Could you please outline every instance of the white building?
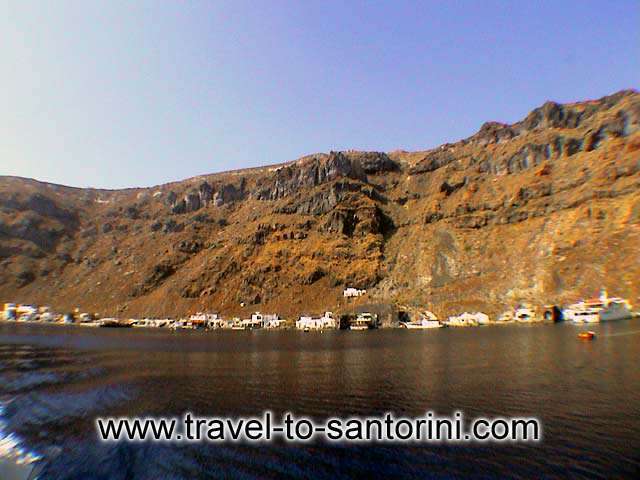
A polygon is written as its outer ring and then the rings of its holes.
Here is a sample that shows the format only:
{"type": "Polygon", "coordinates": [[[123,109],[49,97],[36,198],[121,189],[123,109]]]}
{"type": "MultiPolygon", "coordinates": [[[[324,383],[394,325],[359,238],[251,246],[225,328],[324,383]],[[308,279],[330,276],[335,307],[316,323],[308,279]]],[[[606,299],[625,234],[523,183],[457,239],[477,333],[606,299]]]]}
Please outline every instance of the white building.
{"type": "Polygon", "coordinates": [[[310,316],[301,316],[296,322],[296,328],[303,331],[316,330],[336,329],[339,326],[336,320],[333,316],[332,312],[325,312],[323,316],[318,318],[314,318],[310,316]]]}
{"type": "Polygon", "coordinates": [[[363,313],[358,313],[355,320],[351,322],[350,330],[366,330],[378,327],[378,321],[377,314],[373,314],[368,312],[361,312],[363,313]]]}
{"type": "Polygon", "coordinates": [[[270,320],[266,322],[264,328],[269,329],[275,329],[284,327],[286,323],[286,321],[287,320],[278,318],[276,319],[270,320]]]}
{"type": "Polygon", "coordinates": [[[256,329],[263,328],[264,322],[266,316],[259,312],[254,312],[249,319],[243,319],[239,324],[242,329],[256,329]]]}
{"type": "Polygon", "coordinates": [[[18,320],[27,321],[32,321],[36,319],[38,311],[37,307],[31,305],[27,305],[21,304],[16,307],[16,313],[18,320]]]}
{"type": "Polygon", "coordinates": [[[348,298],[355,297],[359,297],[364,295],[368,292],[364,289],[358,289],[351,287],[349,287],[343,290],[343,297],[348,298]]]}
{"type": "Polygon", "coordinates": [[[489,318],[486,314],[479,312],[471,313],[465,312],[459,315],[449,317],[446,323],[449,326],[462,327],[466,326],[470,326],[485,325],[489,323],[489,318]]]}
{"type": "Polygon", "coordinates": [[[284,326],[285,320],[280,318],[278,314],[263,314],[263,328],[272,329],[280,328],[284,326]]]}
{"type": "Polygon", "coordinates": [[[191,315],[189,319],[192,324],[197,325],[203,325],[207,328],[212,329],[222,328],[223,321],[217,313],[208,313],[198,312],[197,314],[191,315]]]}

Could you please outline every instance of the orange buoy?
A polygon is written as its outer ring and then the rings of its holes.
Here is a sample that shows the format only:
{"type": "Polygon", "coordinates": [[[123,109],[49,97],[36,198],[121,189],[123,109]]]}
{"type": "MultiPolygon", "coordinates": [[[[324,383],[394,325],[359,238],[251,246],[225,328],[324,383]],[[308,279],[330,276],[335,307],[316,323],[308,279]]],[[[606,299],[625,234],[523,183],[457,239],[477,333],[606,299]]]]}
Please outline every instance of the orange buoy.
{"type": "Polygon", "coordinates": [[[578,334],[578,337],[582,339],[592,340],[595,336],[595,332],[593,331],[588,331],[586,332],[582,332],[578,334]]]}

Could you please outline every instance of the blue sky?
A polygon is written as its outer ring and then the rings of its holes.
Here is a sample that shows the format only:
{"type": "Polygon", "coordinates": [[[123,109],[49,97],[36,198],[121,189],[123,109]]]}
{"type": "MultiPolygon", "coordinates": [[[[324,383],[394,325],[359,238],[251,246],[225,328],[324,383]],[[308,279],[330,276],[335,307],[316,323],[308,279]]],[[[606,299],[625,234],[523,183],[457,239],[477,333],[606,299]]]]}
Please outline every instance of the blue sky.
{"type": "Polygon", "coordinates": [[[313,152],[348,149],[383,150],[421,150],[472,135],[485,120],[516,121],[549,98],[561,102],[593,98],[640,85],[640,3],[634,1],[472,2],[239,1],[202,2],[38,1],[0,1],[0,175],[17,175],[76,186],[108,187],[148,186],[206,173],[291,160],[313,152]]]}

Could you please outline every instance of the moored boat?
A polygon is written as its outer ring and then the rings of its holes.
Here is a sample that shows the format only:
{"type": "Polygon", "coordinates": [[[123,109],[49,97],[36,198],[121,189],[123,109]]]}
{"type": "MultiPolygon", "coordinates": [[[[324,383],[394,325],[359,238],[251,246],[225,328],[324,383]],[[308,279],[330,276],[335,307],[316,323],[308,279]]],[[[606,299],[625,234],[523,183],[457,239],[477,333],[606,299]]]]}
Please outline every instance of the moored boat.
{"type": "Polygon", "coordinates": [[[630,305],[626,300],[619,298],[613,298],[609,300],[608,304],[599,314],[601,321],[609,321],[629,319],[633,317],[630,305]]]}
{"type": "Polygon", "coordinates": [[[410,329],[425,329],[440,328],[446,326],[439,321],[437,316],[431,311],[425,310],[420,313],[419,320],[400,322],[400,327],[410,329]]]}
{"type": "Polygon", "coordinates": [[[353,324],[351,325],[350,326],[350,330],[355,331],[359,331],[366,330],[370,329],[368,325],[357,324],[353,324]]]}
{"type": "Polygon", "coordinates": [[[405,322],[401,322],[401,327],[409,329],[425,329],[440,328],[445,326],[437,320],[430,320],[424,319],[419,321],[405,322]]]}
{"type": "Polygon", "coordinates": [[[575,323],[597,323],[601,321],[606,321],[627,319],[632,317],[630,304],[624,299],[616,297],[608,297],[606,290],[603,289],[598,298],[595,298],[579,302],[568,307],[563,312],[564,318],[575,323]]]}
{"type": "Polygon", "coordinates": [[[79,326],[93,328],[101,327],[102,326],[100,322],[101,321],[92,321],[90,322],[86,322],[78,323],[79,326]]]}
{"type": "Polygon", "coordinates": [[[596,308],[586,306],[582,303],[578,303],[570,306],[564,309],[563,314],[565,320],[578,324],[587,323],[598,323],[600,320],[599,314],[600,310],[596,308]]]}
{"type": "Polygon", "coordinates": [[[99,326],[103,328],[131,328],[132,326],[131,322],[126,322],[120,321],[116,319],[105,319],[101,321],[100,320],[99,326]]]}

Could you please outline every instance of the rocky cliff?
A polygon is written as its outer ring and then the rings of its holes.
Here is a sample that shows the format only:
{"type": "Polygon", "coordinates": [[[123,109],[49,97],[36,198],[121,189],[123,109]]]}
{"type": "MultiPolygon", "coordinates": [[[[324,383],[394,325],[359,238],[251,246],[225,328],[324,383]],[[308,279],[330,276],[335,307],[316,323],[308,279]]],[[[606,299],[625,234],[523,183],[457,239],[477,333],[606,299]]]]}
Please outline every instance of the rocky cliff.
{"type": "Polygon", "coordinates": [[[20,178],[0,177],[0,300],[42,303],[63,310],[75,307],[108,315],[177,315],[207,309],[227,314],[245,314],[252,310],[275,311],[283,315],[353,308],[341,298],[346,285],[369,290],[365,302],[427,307],[444,316],[471,307],[493,314],[522,299],[536,304],[565,302],[596,293],[601,286],[640,304],[640,93],[626,90],[597,100],[564,105],[548,102],[514,125],[487,122],[472,137],[423,152],[335,152],[313,155],[282,165],[208,175],[156,187],[110,191],[64,187],[20,178]]]}

